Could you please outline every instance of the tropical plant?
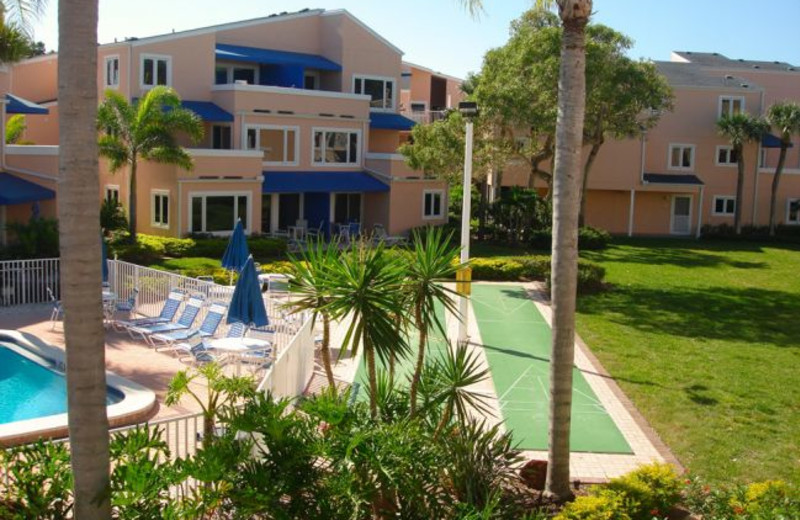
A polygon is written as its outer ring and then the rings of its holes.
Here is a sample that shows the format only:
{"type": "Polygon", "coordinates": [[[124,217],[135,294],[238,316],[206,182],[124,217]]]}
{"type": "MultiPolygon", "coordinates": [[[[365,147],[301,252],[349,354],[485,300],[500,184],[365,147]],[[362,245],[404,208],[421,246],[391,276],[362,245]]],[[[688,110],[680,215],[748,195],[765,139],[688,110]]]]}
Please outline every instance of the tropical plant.
{"type": "Polygon", "coordinates": [[[203,137],[203,124],[195,113],[182,107],[180,97],[171,87],[158,86],[148,91],[137,103],[131,105],[121,93],[110,89],[106,91],[105,98],[97,110],[96,126],[100,134],[98,140],[100,155],[109,160],[109,169],[113,174],[126,167],[129,171],[128,210],[131,242],[135,242],[137,223],[137,172],[140,159],[160,163],[173,164],[189,171],[193,166],[192,156],[177,142],[177,136],[182,133],[187,135],[194,144],[203,137]]]}
{"type": "Polygon", "coordinates": [[[736,196],[734,212],[734,226],[736,234],[741,234],[742,228],[742,212],[745,171],[744,148],[747,143],[759,141],[768,129],[767,123],[761,119],[745,113],[738,113],[731,115],[725,114],[717,123],[717,128],[720,134],[728,139],[732,147],[732,151],[737,164],[737,179],[736,196]]]}
{"type": "Polygon", "coordinates": [[[788,149],[791,145],[792,136],[800,133],[800,107],[797,103],[785,101],[771,105],[767,112],[766,119],[770,127],[779,133],[780,141],[780,155],[773,178],[771,189],[769,217],[769,236],[775,236],[777,221],[777,194],[786,159],[788,149]]]}
{"type": "Polygon", "coordinates": [[[15,114],[7,119],[5,131],[6,131],[6,144],[17,144],[20,142],[27,127],[25,115],[21,114],[15,114]]]}
{"type": "Polygon", "coordinates": [[[13,256],[23,259],[34,258],[51,258],[59,256],[59,225],[57,219],[31,218],[28,223],[16,221],[7,223],[6,228],[13,236],[13,245],[9,248],[13,256]]]}
{"type": "Polygon", "coordinates": [[[125,215],[124,209],[120,203],[114,199],[104,199],[101,205],[100,212],[100,225],[103,230],[108,233],[119,230],[126,230],[128,227],[128,221],[125,215]]]}
{"type": "Polygon", "coordinates": [[[311,244],[298,256],[290,255],[292,266],[292,274],[289,288],[297,297],[291,299],[287,306],[295,311],[310,311],[314,322],[321,317],[323,330],[320,352],[329,387],[336,389],[336,384],[332,368],[330,350],[330,316],[325,306],[330,302],[331,296],[329,287],[331,274],[335,267],[339,254],[338,244],[334,243],[327,246],[321,239],[311,244]]]}
{"type": "Polygon", "coordinates": [[[330,300],[321,310],[328,313],[332,320],[350,319],[343,341],[343,350],[349,349],[354,355],[362,343],[367,366],[370,389],[370,407],[372,419],[376,419],[378,414],[377,401],[377,380],[375,355],[386,365],[392,356],[401,357],[408,353],[409,347],[402,331],[396,325],[395,317],[404,311],[400,298],[405,269],[399,256],[387,254],[384,244],[371,247],[367,242],[359,241],[343,252],[331,271],[329,281],[330,300]]]}
{"type": "Polygon", "coordinates": [[[443,283],[453,277],[463,266],[454,262],[461,248],[451,245],[452,232],[445,236],[440,228],[434,228],[425,234],[424,240],[415,230],[413,240],[413,247],[405,255],[407,273],[402,292],[406,297],[406,302],[419,336],[417,359],[410,387],[410,412],[412,416],[416,413],[417,390],[424,365],[428,336],[435,327],[445,338],[447,334],[445,325],[437,312],[437,307],[441,306],[445,311],[457,316],[458,310],[453,299],[456,293],[443,283]]]}

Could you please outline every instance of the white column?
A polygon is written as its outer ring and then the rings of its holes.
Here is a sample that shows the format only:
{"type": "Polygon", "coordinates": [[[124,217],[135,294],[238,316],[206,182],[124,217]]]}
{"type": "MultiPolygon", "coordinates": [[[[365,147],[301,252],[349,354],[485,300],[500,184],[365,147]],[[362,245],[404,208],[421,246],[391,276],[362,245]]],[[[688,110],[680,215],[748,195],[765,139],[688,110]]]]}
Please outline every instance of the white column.
{"type": "MultiPolygon", "coordinates": [[[[471,206],[472,157],[473,149],[473,123],[469,119],[466,124],[465,157],[463,187],[462,215],[461,232],[461,250],[460,259],[461,263],[465,263],[469,261],[471,206]]],[[[468,337],[467,333],[468,327],[468,298],[465,296],[459,296],[459,310],[461,317],[458,328],[458,342],[463,343],[467,341],[468,337]]]]}
{"type": "Polygon", "coordinates": [[[270,232],[274,232],[279,230],[279,193],[271,193],[270,214],[270,232]]]}
{"type": "Polygon", "coordinates": [[[634,225],[635,203],[635,189],[631,189],[630,192],[629,217],[628,222],[628,231],[627,236],[632,238],[633,234],[634,225]]]}
{"type": "Polygon", "coordinates": [[[696,238],[699,238],[701,234],[702,220],[703,205],[704,191],[704,186],[701,186],[699,194],[698,211],[697,221],[696,238]]]}

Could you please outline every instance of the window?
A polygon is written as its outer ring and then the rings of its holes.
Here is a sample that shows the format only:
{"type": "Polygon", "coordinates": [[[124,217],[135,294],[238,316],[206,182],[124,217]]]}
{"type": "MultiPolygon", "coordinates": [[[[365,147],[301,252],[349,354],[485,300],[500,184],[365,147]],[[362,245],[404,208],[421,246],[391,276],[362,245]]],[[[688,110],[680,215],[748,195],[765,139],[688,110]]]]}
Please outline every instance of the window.
{"type": "Polygon", "coordinates": [[[119,204],[119,186],[115,185],[106,185],[105,190],[105,200],[110,202],[112,201],[119,204]]]}
{"type": "Polygon", "coordinates": [[[444,214],[443,200],[444,194],[443,190],[426,190],[423,194],[423,219],[435,219],[442,218],[444,214]]]}
{"type": "Polygon", "coordinates": [[[761,148],[759,154],[759,168],[766,168],[767,166],[767,149],[763,148],[761,148]]]}
{"type": "Polygon", "coordinates": [[[231,84],[240,81],[252,85],[257,84],[257,69],[251,66],[224,64],[218,64],[215,68],[215,84],[231,84]]]}
{"type": "Polygon", "coordinates": [[[264,154],[263,163],[275,165],[296,165],[298,160],[297,153],[299,146],[299,127],[261,126],[247,126],[246,133],[245,149],[254,150],[261,149],[264,154]]]}
{"type": "Polygon", "coordinates": [[[411,102],[410,104],[410,108],[412,112],[422,112],[426,111],[427,107],[426,103],[424,102],[411,102]]]}
{"type": "Polygon", "coordinates": [[[234,229],[237,219],[241,218],[244,229],[249,229],[250,199],[249,194],[239,193],[213,193],[211,194],[191,194],[190,216],[191,232],[223,233],[230,232],[234,229]]]}
{"type": "Polygon", "coordinates": [[[312,163],[315,165],[357,165],[360,161],[360,131],[350,130],[323,130],[313,129],[313,150],[312,163]]]}
{"type": "Polygon", "coordinates": [[[381,110],[393,111],[395,107],[394,100],[395,82],[394,78],[373,77],[361,76],[354,76],[354,86],[353,91],[357,94],[365,94],[371,96],[371,100],[370,105],[372,109],[381,110]]]}
{"type": "Polygon", "coordinates": [[[688,170],[693,170],[695,145],[671,144],[669,147],[669,169],[688,170]]]}
{"type": "Polygon", "coordinates": [[[151,192],[152,203],[151,206],[151,214],[152,216],[151,223],[154,227],[169,228],[169,191],[155,190],[151,192]]]}
{"type": "Polygon", "coordinates": [[[148,88],[159,85],[171,85],[171,56],[141,55],[141,74],[140,78],[141,88],[148,88]]]}
{"type": "Polygon", "coordinates": [[[713,215],[720,216],[733,216],[735,212],[736,198],[729,196],[715,196],[713,204],[713,215]]]}
{"type": "Polygon", "coordinates": [[[227,125],[212,125],[212,149],[232,149],[232,140],[231,127],[227,125]]]}
{"type": "Polygon", "coordinates": [[[744,97],[738,96],[720,96],[719,101],[719,116],[720,118],[726,115],[730,116],[744,112],[745,101],[744,97]]]}
{"type": "Polygon", "coordinates": [[[334,200],[334,222],[341,224],[348,224],[352,222],[361,222],[361,193],[336,193],[334,200]]]}
{"type": "Polygon", "coordinates": [[[108,88],[117,88],[119,85],[119,57],[115,55],[105,57],[104,85],[108,88]]]}
{"type": "Polygon", "coordinates": [[[738,155],[734,149],[730,146],[718,146],[717,149],[716,160],[716,164],[725,166],[736,165],[738,162],[738,155]]]}
{"type": "Polygon", "coordinates": [[[794,225],[800,224],[800,199],[787,199],[787,212],[786,223],[794,225]]]}
{"type": "Polygon", "coordinates": [[[320,81],[319,72],[315,71],[306,71],[304,74],[304,89],[311,90],[318,90],[320,87],[320,81]]]}

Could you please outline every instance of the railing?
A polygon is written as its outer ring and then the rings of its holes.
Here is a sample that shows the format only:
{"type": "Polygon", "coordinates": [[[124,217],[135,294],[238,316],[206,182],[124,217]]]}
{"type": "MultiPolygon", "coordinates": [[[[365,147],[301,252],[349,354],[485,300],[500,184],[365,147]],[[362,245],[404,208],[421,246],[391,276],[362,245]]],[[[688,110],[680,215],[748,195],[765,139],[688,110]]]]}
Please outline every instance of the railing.
{"type": "Polygon", "coordinates": [[[0,307],[41,303],[50,301],[47,289],[52,290],[56,298],[59,298],[60,264],[58,258],[0,261],[0,307]]]}
{"type": "Polygon", "coordinates": [[[304,321],[297,332],[286,347],[278,350],[278,354],[272,366],[267,372],[258,387],[258,391],[266,392],[270,390],[275,398],[299,396],[303,394],[313,374],[315,356],[314,347],[314,340],[313,321],[310,316],[305,316],[304,321]]]}
{"type": "Polygon", "coordinates": [[[447,111],[432,111],[428,110],[422,111],[409,111],[402,111],[401,114],[406,117],[420,124],[426,124],[441,120],[445,118],[447,111]]]}

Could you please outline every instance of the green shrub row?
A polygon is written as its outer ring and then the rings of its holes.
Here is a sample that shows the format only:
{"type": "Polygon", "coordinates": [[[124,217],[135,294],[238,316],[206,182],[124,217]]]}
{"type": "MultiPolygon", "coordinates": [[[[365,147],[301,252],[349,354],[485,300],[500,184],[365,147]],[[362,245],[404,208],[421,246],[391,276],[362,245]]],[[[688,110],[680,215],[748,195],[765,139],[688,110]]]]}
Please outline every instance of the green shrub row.
{"type": "MultiPolygon", "coordinates": [[[[611,239],[611,235],[607,231],[587,226],[579,228],[578,243],[579,250],[601,250],[606,248],[611,239]]],[[[534,249],[550,249],[552,246],[552,234],[550,229],[533,231],[529,243],[534,249]]]]}
{"type": "Polygon", "coordinates": [[[800,518],[800,489],[784,481],[775,480],[717,487],[708,486],[700,478],[687,479],[684,494],[683,505],[693,513],[709,520],[724,519],[755,520],[787,520],[800,518]]]}
{"type": "MultiPolygon", "coordinates": [[[[157,262],[163,257],[178,258],[195,257],[216,258],[222,259],[229,239],[216,237],[204,238],[182,238],[164,237],[142,234],[138,234],[136,244],[126,243],[126,236],[122,235],[112,243],[110,254],[116,253],[121,259],[142,265],[149,265],[157,262]]],[[[256,260],[278,258],[285,256],[287,248],[285,240],[261,236],[254,236],[247,239],[249,249],[256,260]]]]}
{"type": "Polygon", "coordinates": [[[768,226],[743,226],[741,235],[736,235],[734,226],[727,224],[721,224],[719,225],[704,225],[701,230],[701,237],[705,239],[716,239],[754,241],[762,242],[767,241],[796,243],[800,243],[800,226],[777,225],[775,236],[770,236],[768,226]]]}
{"type": "MultiPolygon", "coordinates": [[[[469,262],[472,269],[473,280],[480,281],[505,281],[532,280],[549,281],[551,268],[550,256],[540,256],[509,257],[493,258],[474,258],[469,262]]],[[[578,291],[583,292],[592,292],[601,289],[605,276],[605,270],[602,266],[583,259],[579,259],[578,266],[578,291]]]]}

